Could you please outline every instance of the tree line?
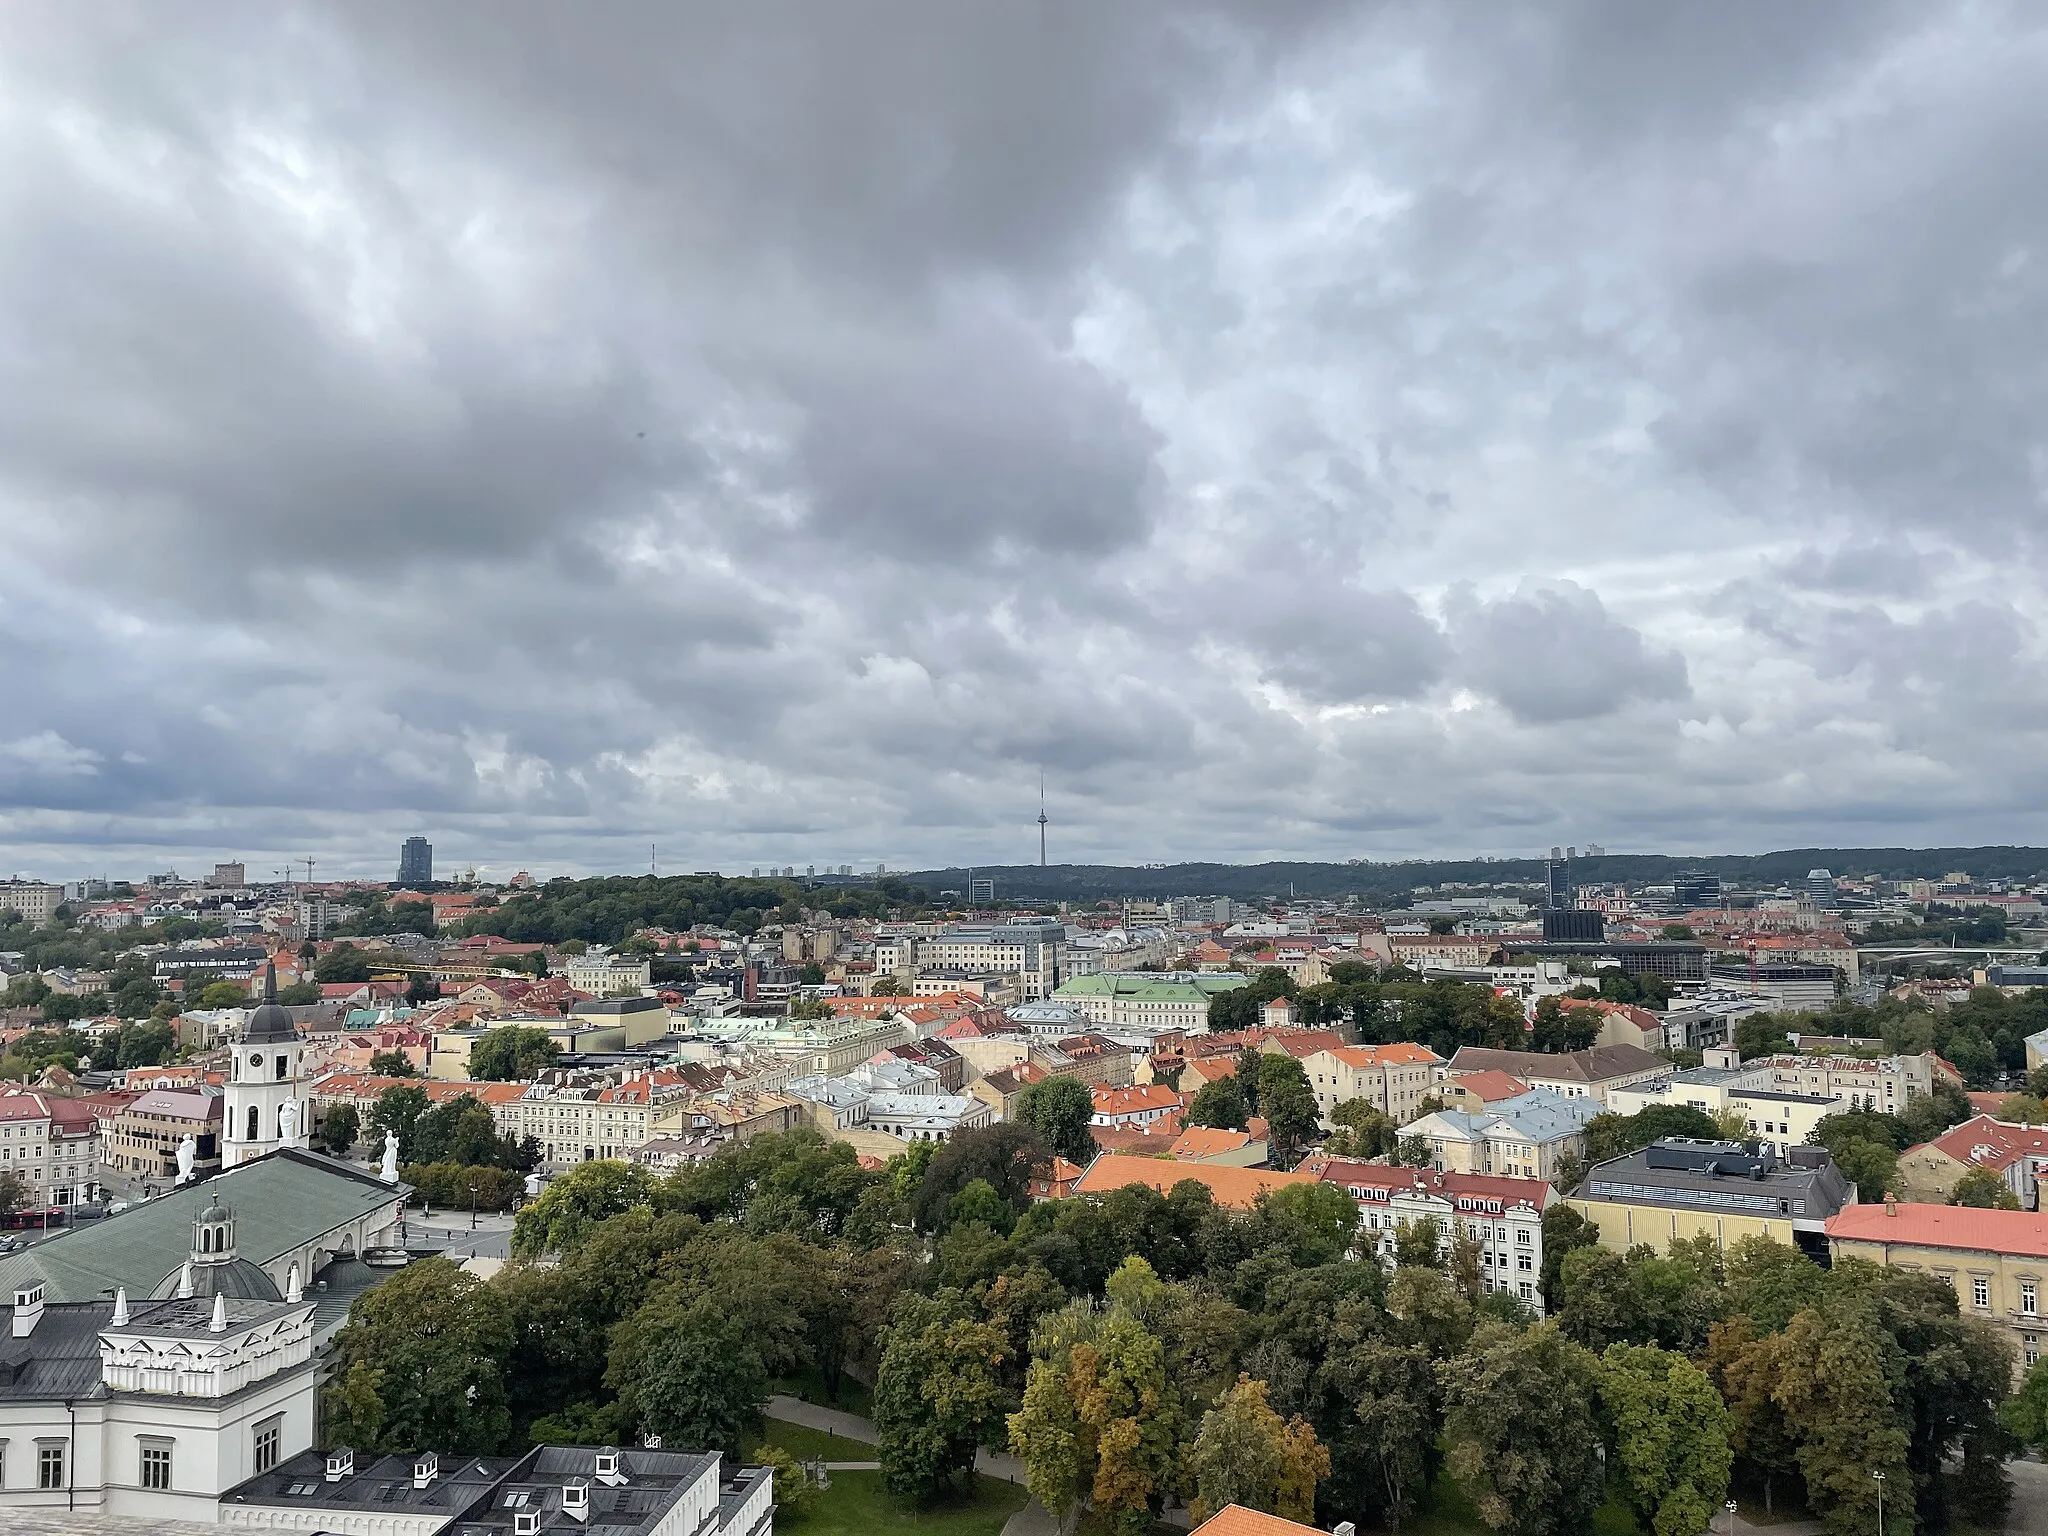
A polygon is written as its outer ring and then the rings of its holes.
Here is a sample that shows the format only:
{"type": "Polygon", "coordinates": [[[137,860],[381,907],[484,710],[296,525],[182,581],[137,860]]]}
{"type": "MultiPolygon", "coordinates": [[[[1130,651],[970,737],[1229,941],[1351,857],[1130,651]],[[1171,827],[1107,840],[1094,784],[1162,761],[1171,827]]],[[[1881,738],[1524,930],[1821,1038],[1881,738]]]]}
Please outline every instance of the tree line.
{"type": "MultiPolygon", "coordinates": [[[[1732,1486],[1770,1502],[1801,1501],[1837,1533],[1868,1530],[1873,1470],[1887,1473],[1887,1528],[1937,1530],[1955,1520],[1993,1521],[2007,1493],[2002,1462],[2026,1427],[2003,1338],[1928,1279],[1853,1263],[1825,1270],[1794,1249],[1750,1239],[1724,1254],[1698,1243],[1611,1253],[1561,1201],[1544,1216],[1546,1321],[1480,1281],[1477,1234],[1420,1224],[1400,1232],[1395,1267],[1352,1256],[1359,1213],[1341,1189],[1290,1185],[1243,1211],[1220,1208],[1200,1182],[1033,1204],[1029,1184],[1051,1151],[1033,1127],[1010,1123],[915,1147],[875,1171],[809,1130],[752,1138],[664,1179],[625,1163],[589,1163],[560,1178],[516,1217],[513,1264],[486,1282],[437,1260],[414,1265],[355,1301],[326,1403],[330,1436],[368,1450],[494,1453],[541,1441],[620,1444],[643,1434],[738,1453],[753,1433],[772,1385],[806,1380],[829,1401],[853,1378],[870,1383],[884,1480],[904,1500],[942,1500],[968,1475],[978,1446],[1013,1450],[1046,1506],[1135,1533],[1168,1505],[1236,1502],[1328,1526],[1344,1518],[1398,1530],[1429,1508],[1441,1478],[1454,1475],[1491,1529],[1515,1536],[1582,1536],[1610,1497],[1655,1536],[1699,1536],[1732,1486]]],[[[2048,1403],[2048,1379],[2037,1369],[2028,1389],[2048,1403]]]]}

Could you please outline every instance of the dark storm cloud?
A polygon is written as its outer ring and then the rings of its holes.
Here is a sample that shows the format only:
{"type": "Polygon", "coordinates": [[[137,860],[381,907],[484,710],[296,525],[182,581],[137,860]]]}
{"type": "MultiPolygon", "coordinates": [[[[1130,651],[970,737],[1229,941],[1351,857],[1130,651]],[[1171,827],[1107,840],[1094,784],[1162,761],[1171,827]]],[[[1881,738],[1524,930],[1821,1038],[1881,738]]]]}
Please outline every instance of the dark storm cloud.
{"type": "Polygon", "coordinates": [[[1068,858],[1511,850],[1565,840],[1704,845],[1903,818],[1884,838],[2026,835],[2041,662],[2044,43],[2023,8],[1828,5],[1198,6],[771,3],[719,10],[651,6],[12,7],[0,13],[0,517],[14,561],[0,577],[0,834],[18,867],[285,849],[381,870],[384,843],[421,826],[486,864],[637,868],[651,839],[694,866],[1030,856],[1040,768],[1068,858]],[[2004,764],[2008,793],[1966,789],[1971,761],[2004,764]],[[2003,740],[1961,745],[1990,716],[2003,740]]]}

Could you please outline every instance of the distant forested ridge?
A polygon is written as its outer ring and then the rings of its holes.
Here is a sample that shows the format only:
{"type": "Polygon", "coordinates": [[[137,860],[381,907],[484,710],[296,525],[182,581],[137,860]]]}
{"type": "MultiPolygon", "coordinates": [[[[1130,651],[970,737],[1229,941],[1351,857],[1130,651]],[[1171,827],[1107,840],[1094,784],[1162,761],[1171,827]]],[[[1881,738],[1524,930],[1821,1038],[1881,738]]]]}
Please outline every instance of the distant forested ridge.
{"type": "MultiPolygon", "coordinates": [[[[1444,884],[1535,884],[1543,880],[1544,860],[1529,858],[1346,863],[1274,862],[1256,864],[1190,863],[1153,867],[1083,865],[975,867],[973,877],[994,880],[998,897],[1092,902],[1123,897],[1152,898],[1180,895],[1221,895],[1236,898],[1344,896],[1387,898],[1444,884]]],[[[2018,846],[1986,846],[1969,848],[1805,848],[1750,855],[1609,854],[1575,859],[1573,872],[1576,883],[1661,884],[1678,872],[1700,870],[1739,884],[1798,883],[1814,867],[1890,880],[1933,879],[1961,870],[1976,878],[2025,879],[2048,874],[2048,849],[2018,846]]],[[[969,870],[956,867],[911,873],[902,878],[933,891],[966,889],[969,870]]]]}

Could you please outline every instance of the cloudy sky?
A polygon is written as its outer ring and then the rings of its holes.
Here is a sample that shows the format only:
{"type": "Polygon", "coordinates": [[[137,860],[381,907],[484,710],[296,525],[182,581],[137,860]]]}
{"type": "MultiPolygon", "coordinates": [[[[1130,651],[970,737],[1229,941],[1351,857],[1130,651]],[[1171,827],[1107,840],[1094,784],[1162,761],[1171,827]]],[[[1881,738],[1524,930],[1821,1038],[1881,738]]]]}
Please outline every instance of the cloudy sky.
{"type": "Polygon", "coordinates": [[[971,3],[94,5],[18,0],[0,16],[0,865],[53,877],[316,854],[322,872],[388,874],[405,833],[491,872],[667,868],[1026,860],[1044,770],[1056,861],[1530,853],[1564,841],[1628,850],[1742,851],[1820,843],[2047,842],[2048,16],[2026,4],[1230,4],[971,3]]]}

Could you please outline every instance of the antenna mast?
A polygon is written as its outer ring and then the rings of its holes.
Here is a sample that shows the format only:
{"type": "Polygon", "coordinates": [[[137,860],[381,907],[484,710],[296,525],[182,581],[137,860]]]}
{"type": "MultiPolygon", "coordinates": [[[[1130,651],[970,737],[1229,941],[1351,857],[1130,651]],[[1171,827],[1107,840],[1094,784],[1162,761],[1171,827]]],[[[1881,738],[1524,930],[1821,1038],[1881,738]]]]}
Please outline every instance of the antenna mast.
{"type": "Polygon", "coordinates": [[[1045,804],[1044,775],[1041,768],[1040,779],[1041,809],[1037,820],[1041,837],[1041,870],[1047,867],[1046,830],[1049,819],[1046,812],[1045,804]]]}

